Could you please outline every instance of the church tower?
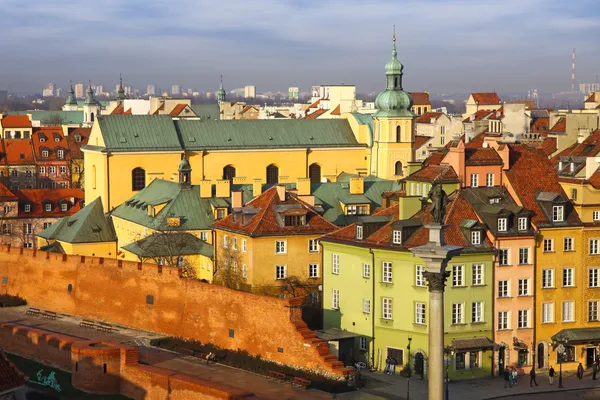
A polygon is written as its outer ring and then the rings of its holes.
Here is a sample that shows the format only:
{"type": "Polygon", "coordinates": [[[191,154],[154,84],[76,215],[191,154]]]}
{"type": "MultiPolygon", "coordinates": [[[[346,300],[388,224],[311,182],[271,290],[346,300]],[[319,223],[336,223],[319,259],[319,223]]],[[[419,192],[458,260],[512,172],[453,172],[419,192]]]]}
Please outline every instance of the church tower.
{"type": "Polygon", "coordinates": [[[226,93],[223,87],[222,74],[221,76],[221,80],[220,87],[217,93],[217,97],[218,103],[219,105],[226,100],[226,93]]]}
{"type": "Polygon", "coordinates": [[[88,86],[86,99],[83,106],[84,118],[84,124],[91,127],[96,119],[100,114],[101,106],[97,101],[94,96],[93,90],[90,82],[89,86],[88,86]]]}
{"type": "Polygon", "coordinates": [[[125,93],[123,86],[122,76],[120,75],[119,87],[118,88],[117,93],[116,100],[118,104],[122,104],[126,98],[125,93]]]}
{"type": "Polygon", "coordinates": [[[178,168],[179,176],[179,184],[182,189],[187,189],[191,188],[191,167],[188,161],[184,156],[182,159],[178,168]]]}
{"type": "Polygon", "coordinates": [[[373,115],[375,131],[371,157],[371,174],[386,179],[400,179],[406,176],[407,164],[414,161],[415,157],[414,151],[415,125],[416,116],[411,110],[413,100],[410,94],[403,90],[402,82],[403,72],[403,65],[397,60],[396,36],[394,31],[393,42],[392,59],[385,65],[386,89],[378,95],[375,102],[377,110],[373,115]]]}
{"type": "Polygon", "coordinates": [[[69,96],[68,96],[65,104],[62,108],[63,111],[77,111],[78,107],[78,105],[73,87],[71,81],[69,92],[69,96]]]}

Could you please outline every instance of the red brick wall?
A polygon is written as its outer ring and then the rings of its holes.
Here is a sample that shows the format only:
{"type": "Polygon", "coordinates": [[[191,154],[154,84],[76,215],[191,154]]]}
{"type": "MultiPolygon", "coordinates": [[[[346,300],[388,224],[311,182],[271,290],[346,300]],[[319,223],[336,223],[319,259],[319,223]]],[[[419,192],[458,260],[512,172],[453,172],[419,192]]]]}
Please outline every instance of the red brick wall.
{"type": "Polygon", "coordinates": [[[244,350],[264,358],[325,374],[342,375],[347,372],[339,362],[332,361],[327,344],[317,339],[290,309],[290,303],[279,299],[230,290],[223,287],[180,278],[176,268],[101,258],[70,256],[5,246],[0,246],[0,277],[8,277],[7,285],[0,285],[0,292],[22,296],[33,306],[94,319],[101,319],[146,330],[212,343],[223,348],[244,350]],[[154,305],[146,304],[146,295],[154,296],[154,305]],[[234,330],[234,338],[229,337],[229,329],[234,330]],[[67,290],[71,283],[72,293],[67,290]]]}

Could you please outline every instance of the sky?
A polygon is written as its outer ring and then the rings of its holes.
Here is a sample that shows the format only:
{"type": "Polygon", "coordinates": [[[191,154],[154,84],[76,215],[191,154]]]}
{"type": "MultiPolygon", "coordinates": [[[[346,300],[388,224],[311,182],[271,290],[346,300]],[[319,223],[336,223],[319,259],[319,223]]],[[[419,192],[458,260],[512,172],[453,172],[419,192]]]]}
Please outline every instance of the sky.
{"type": "Polygon", "coordinates": [[[427,90],[435,93],[484,91],[525,92],[533,87],[543,92],[571,90],[571,54],[574,47],[577,51],[577,83],[594,82],[600,73],[600,8],[597,0],[360,0],[219,0],[143,0],[0,0],[1,53],[0,88],[12,91],[40,91],[50,81],[66,89],[69,81],[101,83],[113,91],[121,72],[125,83],[143,89],[150,83],[166,89],[175,83],[202,91],[217,90],[221,73],[227,90],[255,84],[258,92],[285,90],[290,86],[299,86],[301,91],[309,91],[311,84],[355,84],[359,93],[378,92],[385,87],[384,66],[391,56],[392,32],[395,24],[399,59],[404,65],[404,88],[410,91],[427,90]]]}

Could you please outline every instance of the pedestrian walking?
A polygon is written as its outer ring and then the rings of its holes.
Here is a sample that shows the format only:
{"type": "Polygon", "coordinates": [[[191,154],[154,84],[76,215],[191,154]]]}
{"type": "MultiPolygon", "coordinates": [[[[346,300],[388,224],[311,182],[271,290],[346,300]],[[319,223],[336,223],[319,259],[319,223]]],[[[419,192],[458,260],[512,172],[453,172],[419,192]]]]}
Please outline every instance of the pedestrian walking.
{"type": "Polygon", "coordinates": [[[536,373],[534,369],[532,368],[530,372],[530,387],[534,385],[532,384],[535,383],[535,386],[538,386],[538,384],[536,380],[536,373]]]}
{"type": "Polygon", "coordinates": [[[593,372],[592,374],[593,380],[596,380],[596,376],[598,371],[598,362],[595,362],[592,367],[593,372]]]}
{"type": "Polygon", "coordinates": [[[549,384],[552,385],[554,380],[555,371],[552,366],[550,366],[549,373],[549,384]]]}
{"type": "Polygon", "coordinates": [[[517,383],[517,378],[518,374],[517,369],[513,367],[512,370],[511,374],[512,374],[513,385],[516,386],[517,386],[518,382],[517,383]]]}
{"type": "Polygon", "coordinates": [[[397,364],[397,360],[396,359],[392,357],[391,360],[391,364],[390,375],[394,375],[395,373],[395,368],[397,364]]]}
{"type": "Polygon", "coordinates": [[[389,374],[391,366],[391,358],[388,354],[388,357],[386,359],[386,365],[384,370],[384,374],[389,374]]]}
{"type": "Polygon", "coordinates": [[[582,380],[584,373],[584,369],[581,362],[579,365],[577,369],[577,375],[578,379],[582,380]]]}
{"type": "Polygon", "coordinates": [[[508,387],[512,387],[511,378],[511,374],[508,367],[506,367],[504,371],[504,388],[508,388],[507,387],[508,384],[508,387]]]}

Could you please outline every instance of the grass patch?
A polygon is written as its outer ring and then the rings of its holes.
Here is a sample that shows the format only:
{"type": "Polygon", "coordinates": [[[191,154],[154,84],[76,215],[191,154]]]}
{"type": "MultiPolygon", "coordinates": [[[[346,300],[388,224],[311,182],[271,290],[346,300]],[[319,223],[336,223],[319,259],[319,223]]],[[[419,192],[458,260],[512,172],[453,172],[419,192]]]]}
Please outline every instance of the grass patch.
{"type": "Polygon", "coordinates": [[[0,307],[13,307],[25,305],[28,304],[26,300],[18,296],[14,296],[7,294],[0,294],[0,307]]]}
{"type": "Polygon", "coordinates": [[[205,354],[211,352],[216,355],[218,363],[245,370],[262,375],[269,376],[269,371],[276,371],[284,374],[289,378],[294,377],[303,378],[311,381],[311,388],[313,388],[331,393],[342,393],[352,391],[345,381],[340,381],[328,378],[302,370],[299,370],[267,360],[263,359],[259,356],[254,356],[243,350],[239,350],[235,351],[221,348],[209,343],[206,344],[196,341],[173,337],[168,337],[151,340],[150,345],[177,352],[185,355],[192,354],[197,357],[204,358],[205,354]]]}

